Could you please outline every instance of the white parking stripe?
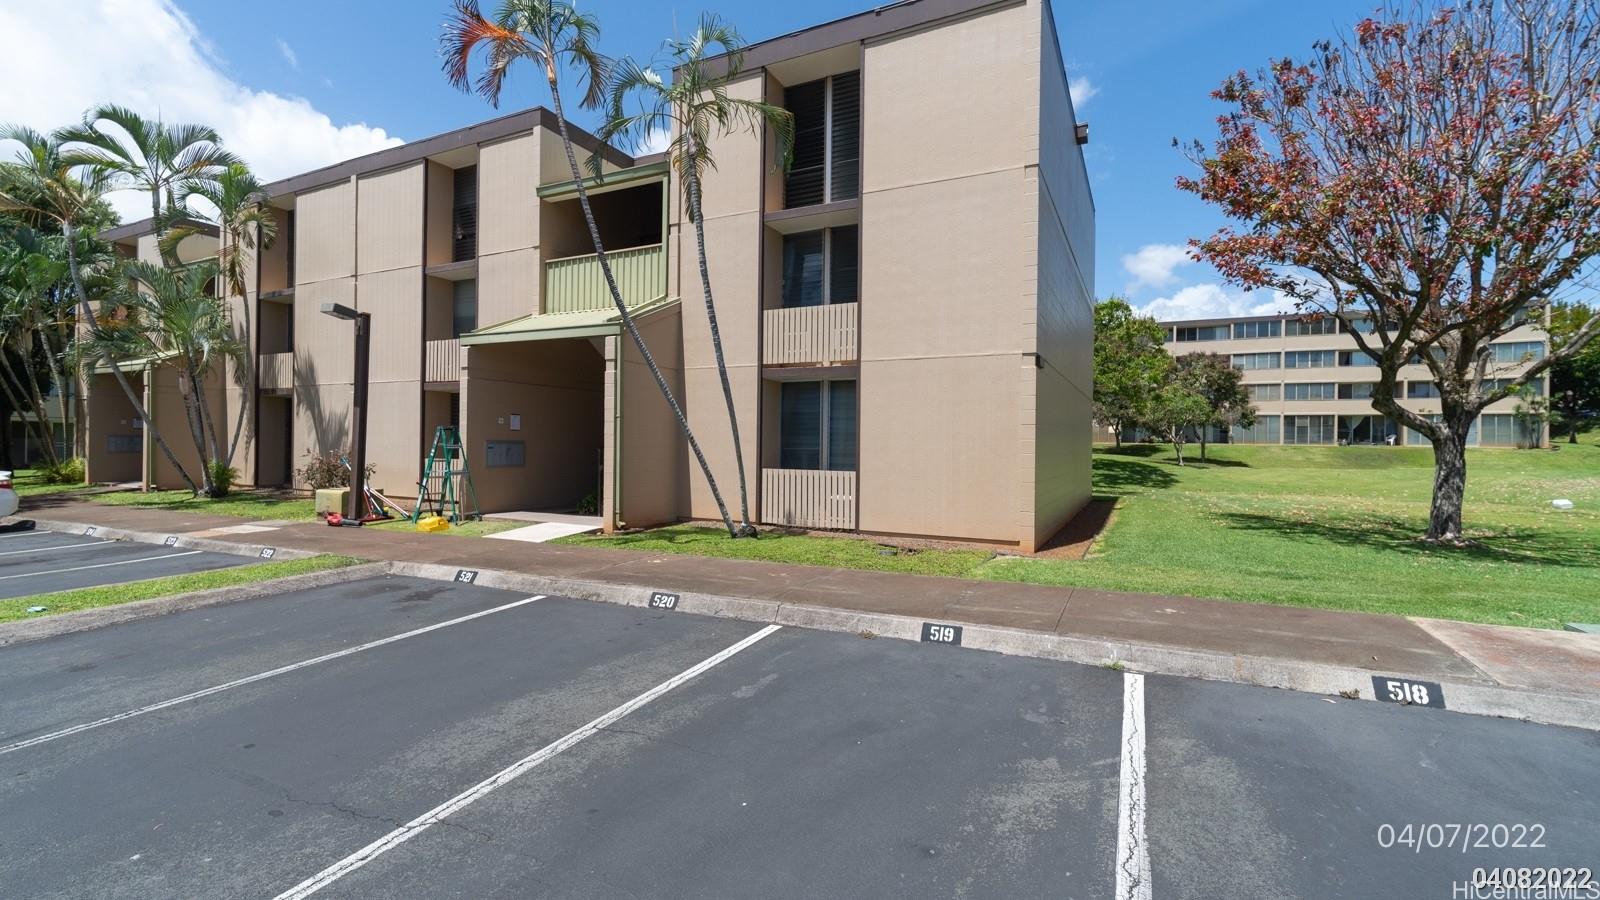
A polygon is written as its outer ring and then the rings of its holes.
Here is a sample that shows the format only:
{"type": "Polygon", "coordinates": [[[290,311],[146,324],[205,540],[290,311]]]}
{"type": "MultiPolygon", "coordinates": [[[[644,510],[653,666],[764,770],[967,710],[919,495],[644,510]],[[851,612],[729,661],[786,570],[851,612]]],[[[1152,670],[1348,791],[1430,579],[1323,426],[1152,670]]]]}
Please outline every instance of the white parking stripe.
{"type": "Polygon", "coordinates": [[[1145,708],[1143,675],[1129,672],[1124,676],[1124,701],[1116,867],[1116,897],[1120,900],[1151,900],[1149,852],[1145,837],[1145,708]]]}
{"type": "Polygon", "coordinates": [[[113,543],[109,540],[98,540],[83,544],[69,544],[46,547],[35,547],[24,550],[19,550],[0,552],[0,556],[37,553],[58,550],[71,550],[85,548],[100,544],[113,543]]]}
{"type": "Polygon", "coordinates": [[[536,595],[524,599],[388,637],[347,648],[142,707],[0,747],[1,755],[153,712],[295,671],[304,668],[396,642],[528,604],[543,599],[545,595],[536,595]]]}
{"type": "Polygon", "coordinates": [[[494,790],[508,783],[685,682],[710,669],[780,629],[779,625],[771,624],[595,719],[398,828],[277,896],[276,900],[299,900],[315,893],[468,806],[494,790]]]}
{"type": "Polygon", "coordinates": [[[200,550],[195,550],[141,558],[67,568],[0,576],[0,580],[9,580],[13,579],[65,573],[93,569],[188,556],[204,552],[200,550]]]}
{"type": "Polygon", "coordinates": [[[14,538],[48,534],[55,533],[49,530],[36,529],[31,531],[19,532],[0,534],[0,539],[14,538]]]}

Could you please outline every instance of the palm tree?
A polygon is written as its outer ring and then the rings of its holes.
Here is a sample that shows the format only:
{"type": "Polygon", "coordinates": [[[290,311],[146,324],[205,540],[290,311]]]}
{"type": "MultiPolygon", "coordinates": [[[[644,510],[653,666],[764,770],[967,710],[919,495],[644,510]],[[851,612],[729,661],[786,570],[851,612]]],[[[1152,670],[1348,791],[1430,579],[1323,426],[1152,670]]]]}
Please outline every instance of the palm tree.
{"type": "MultiPolygon", "coordinates": [[[[233,163],[220,171],[213,180],[200,180],[185,186],[158,221],[158,229],[164,232],[160,242],[163,256],[175,255],[177,246],[185,239],[203,233],[203,228],[193,222],[192,218],[211,219],[210,213],[194,211],[189,201],[197,198],[202,201],[201,208],[217,210],[211,224],[218,229],[221,239],[217,257],[220,280],[230,297],[244,297],[246,293],[246,272],[258,249],[268,249],[277,237],[277,219],[265,206],[266,195],[260,182],[245,164],[233,163]]],[[[224,463],[231,466],[255,397],[254,367],[247,362],[233,369],[243,397],[224,463]]],[[[250,346],[249,315],[243,318],[243,345],[250,346]]]]}
{"type": "MultiPolygon", "coordinates": [[[[58,224],[66,243],[69,275],[77,301],[79,321],[87,327],[90,339],[103,336],[105,329],[91,308],[78,258],[79,227],[85,224],[92,226],[103,207],[103,198],[115,182],[111,173],[97,166],[74,163],[62,151],[62,140],[59,135],[47,136],[23,126],[0,126],[0,139],[11,139],[23,145],[15,162],[0,162],[0,211],[10,211],[58,224]]],[[[98,361],[110,369],[152,438],[192,491],[199,490],[172,452],[106,343],[99,341],[98,361]]]]}
{"type": "MultiPolygon", "coordinates": [[[[158,118],[152,121],[128,108],[114,104],[104,104],[87,111],[80,125],[60,130],[57,135],[61,141],[75,145],[68,153],[70,162],[95,166],[115,175],[117,188],[134,188],[150,192],[152,217],[160,223],[163,209],[178,206],[178,195],[199,184],[214,183],[221,173],[240,160],[222,148],[220,135],[208,126],[189,124],[168,125],[158,118]]],[[[176,261],[167,247],[162,247],[163,260],[170,265],[176,261]]]]}
{"type": "Polygon", "coordinates": [[[652,356],[618,290],[595,220],[570,136],[560,90],[560,74],[569,65],[577,70],[580,87],[585,88],[581,106],[594,109],[604,101],[606,61],[595,47],[599,31],[598,22],[563,0],[504,0],[492,22],[481,14],[477,0],[455,0],[451,17],[447,20],[441,41],[445,73],[453,85],[462,90],[474,89],[496,107],[511,63],[524,58],[540,68],[545,76],[559,131],[579,201],[608,290],[624,326],[642,356],[673,413],[708,484],[730,536],[737,536],[719,487],[681,407],[652,356]],[[474,83],[470,76],[471,58],[482,47],[488,65],[474,83]]]}
{"type": "MultiPolygon", "coordinates": [[[[792,154],[794,135],[793,114],[777,105],[729,96],[728,86],[742,75],[743,41],[736,29],[713,13],[705,13],[690,38],[667,41],[675,75],[670,82],[654,69],[624,57],[612,70],[606,122],[597,135],[605,143],[622,136],[636,147],[652,134],[673,134],[666,150],[678,175],[690,220],[695,230],[699,270],[713,350],[728,413],[738,471],[742,522],[740,534],[754,536],[757,532],[750,520],[746,472],[735,405],[724,357],[709,274],[704,232],[701,173],[715,171],[716,161],[711,150],[711,140],[737,132],[750,132],[759,138],[769,126],[779,138],[779,166],[787,170],[792,154]],[[724,65],[715,70],[706,65],[709,56],[720,56],[724,65]],[[627,112],[628,98],[636,97],[638,112],[627,112]]],[[[598,169],[599,155],[591,157],[591,169],[598,169]]]]}
{"type": "Polygon", "coordinates": [[[240,362],[244,347],[234,338],[225,303],[208,287],[218,276],[218,263],[209,259],[189,265],[168,268],[143,261],[128,262],[125,270],[129,284],[116,297],[123,314],[116,327],[104,329],[95,342],[104,341],[115,355],[161,358],[168,365],[176,365],[187,419],[197,452],[205,462],[202,473],[203,492],[214,497],[226,491],[214,473],[220,463],[225,468],[221,441],[205,390],[206,379],[218,363],[227,360],[240,362]]]}
{"type": "Polygon", "coordinates": [[[17,229],[0,247],[0,383],[11,409],[32,413],[31,421],[25,414],[24,420],[41,446],[46,463],[53,467],[59,462],[44,395],[54,383],[65,397],[65,385],[53,377],[48,362],[50,347],[45,326],[49,308],[43,300],[54,278],[52,261],[40,253],[39,238],[29,229],[17,229]],[[14,393],[13,386],[23,394],[14,393]]]}

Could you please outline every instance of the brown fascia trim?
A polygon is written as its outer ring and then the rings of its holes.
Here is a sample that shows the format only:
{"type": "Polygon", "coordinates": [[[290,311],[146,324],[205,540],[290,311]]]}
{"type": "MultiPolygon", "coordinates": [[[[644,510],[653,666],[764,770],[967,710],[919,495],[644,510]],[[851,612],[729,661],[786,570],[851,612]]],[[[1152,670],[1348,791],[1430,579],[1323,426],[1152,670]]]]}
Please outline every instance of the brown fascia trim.
{"type": "MultiPolygon", "coordinates": [[[[748,72],[798,57],[852,43],[857,43],[918,26],[995,7],[1012,5],[1016,0],[903,0],[898,2],[779,36],[747,46],[744,51],[743,68],[748,72]]],[[[726,71],[726,55],[708,60],[708,70],[716,75],[726,71]]]]}
{"type": "MultiPolygon", "coordinates": [[[[155,218],[145,219],[120,225],[104,230],[96,236],[100,239],[112,243],[116,243],[156,233],[155,218]]],[[[195,229],[201,233],[213,237],[219,237],[219,231],[215,225],[199,220],[186,218],[177,220],[174,224],[195,229]]]]}
{"type": "MultiPolygon", "coordinates": [[[[541,126],[557,134],[560,128],[554,114],[541,106],[525,110],[358,157],[268,184],[264,188],[266,196],[273,198],[296,194],[348,180],[352,177],[400,166],[463,147],[487,143],[529,132],[541,126]]],[[[575,144],[592,153],[599,149],[609,162],[623,168],[633,167],[636,160],[569,122],[568,128],[575,144]]]]}

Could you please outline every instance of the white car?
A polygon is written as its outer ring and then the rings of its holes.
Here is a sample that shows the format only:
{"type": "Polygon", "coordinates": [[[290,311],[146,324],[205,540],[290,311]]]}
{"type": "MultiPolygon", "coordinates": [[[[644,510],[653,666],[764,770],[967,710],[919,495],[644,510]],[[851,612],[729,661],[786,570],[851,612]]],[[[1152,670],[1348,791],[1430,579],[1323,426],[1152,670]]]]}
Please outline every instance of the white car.
{"type": "Polygon", "coordinates": [[[13,489],[12,478],[14,474],[10,471],[0,470],[0,517],[11,516],[17,512],[19,504],[18,496],[13,489]]]}

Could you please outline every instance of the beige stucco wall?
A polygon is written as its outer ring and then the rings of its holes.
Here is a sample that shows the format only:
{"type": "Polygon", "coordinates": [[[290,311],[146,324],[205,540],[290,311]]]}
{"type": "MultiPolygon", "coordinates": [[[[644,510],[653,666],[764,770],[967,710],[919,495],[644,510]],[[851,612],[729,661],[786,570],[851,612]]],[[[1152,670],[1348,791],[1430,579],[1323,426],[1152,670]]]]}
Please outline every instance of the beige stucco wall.
{"type": "MultiPolygon", "coordinates": [[[[621,416],[622,428],[620,456],[612,445],[614,420],[608,414],[606,460],[621,459],[621,502],[618,508],[620,524],[630,527],[642,527],[677,520],[682,505],[686,448],[677,422],[638,350],[628,336],[607,338],[608,376],[606,387],[608,404],[613,402],[618,353],[621,359],[621,416]]],[[[682,395],[681,311],[670,307],[646,317],[639,322],[643,337],[672,389],[682,395]]],[[[609,488],[615,479],[607,479],[609,488]]]]}
{"type": "Polygon", "coordinates": [[[1037,201],[1034,277],[1035,345],[1040,364],[1023,368],[1024,402],[1034,404],[1032,429],[1025,424],[1021,438],[1025,458],[1031,454],[1032,508],[1022,521],[1034,548],[1052,538],[1091,497],[1092,398],[1093,390],[1094,207],[1080,146],[1074,140],[1076,119],[1047,4],[1031,7],[1040,13],[1038,166],[1030,183],[1037,201]]]}
{"type": "MultiPolygon", "coordinates": [[[[751,517],[758,516],[760,406],[759,333],[761,298],[762,195],[763,147],[757,136],[741,132],[714,140],[711,150],[718,162],[717,172],[706,180],[702,205],[711,280],[716,294],[719,325],[741,433],[751,517]]],[[[682,297],[683,388],[681,398],[691,425],[733,515],[738,516],[738,479],[727,409],[715,363],[698,270],[693,231],[675,196],[669,200],[676,241],[669,262],[676,270],[668,279],[682,297]]],[[[686,455],[687,489],[682,516],[713,519],[721,518],[710,490],[696,463],[686,455]]],[[[753,72],[729,87],[730,96],[761,100],[765,95],[765,76],[753,72]]]]}
{"type": "MultiPolygon", "coordinates": [[[[204,458],[188,424],[178,368],[172,364],[154,367],[154,379],[149,411],[167,445],[197,486],[202,482],[204,458]]],[[[215,419],[216,429],[222,441],[228,440],[232,414],[227,405],[221,372],[214,371],[204,380],[209,412],[215,419]]],[[[159,447],[152,447],[153,486],[165,490],[176,490],[188,487],[159,447]]]]}
{"type": "MultiPolygon", "coordinates": [[[[421,163],[358,179],[358,216],[356,308],[372,315],[367,420],[367,460],[375,466],[372,485],[390,496],[414,497],[421,464],[421,383],[423,359],[423,236],[425,193],[425,165],[421,163]]],[[[352,342],[354,324],[323,317],[326,327],[352,342]]]]}
{"type": "Polygon", "coordinates": [[[1019,437],[1033,422],[1019,386],[1025,352],[1032,349],[1032,293],[1025,249],[1033,246],[1028,164],[1033,140],[1028,86],[1036,77],[1036,58],[1016,49],[1037,40],[1037,7],[1014,6],[866,45],[863,74],[862,304],[860,394],[859,526],[862,530],[1018,542],[1032,537],[1019,527],[1032,472],[1024,470],[1019,437]]]}

